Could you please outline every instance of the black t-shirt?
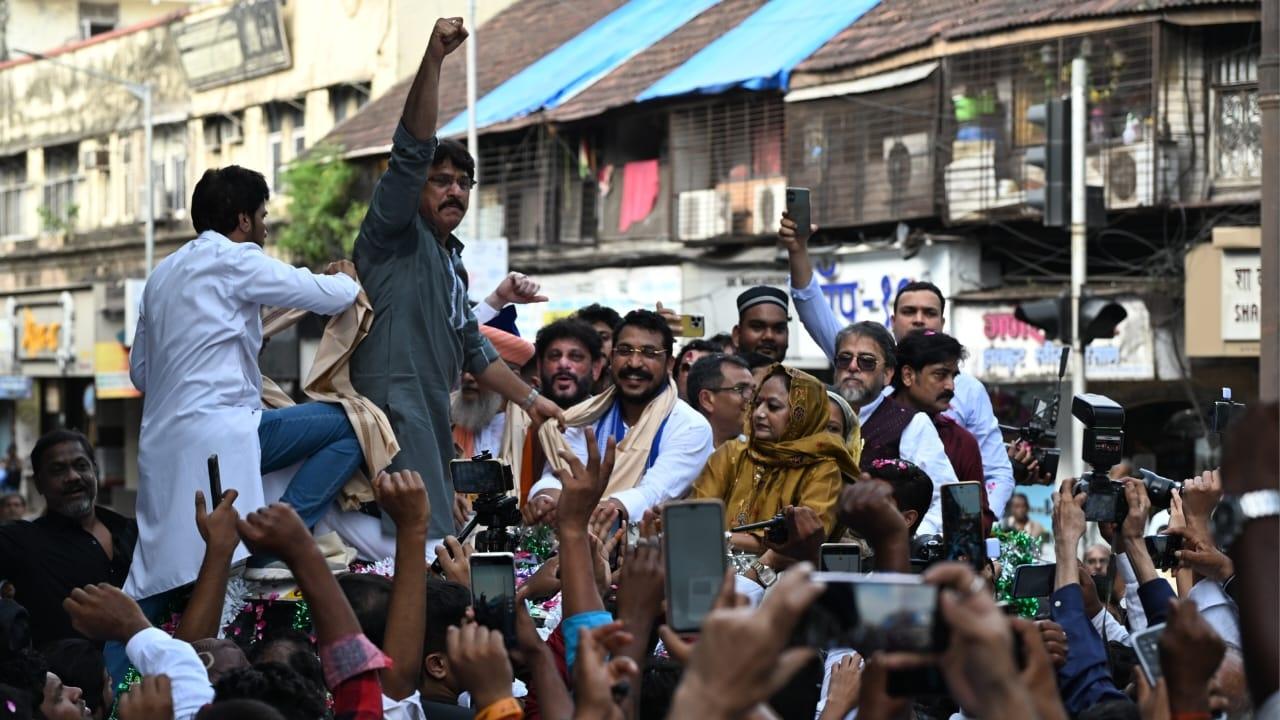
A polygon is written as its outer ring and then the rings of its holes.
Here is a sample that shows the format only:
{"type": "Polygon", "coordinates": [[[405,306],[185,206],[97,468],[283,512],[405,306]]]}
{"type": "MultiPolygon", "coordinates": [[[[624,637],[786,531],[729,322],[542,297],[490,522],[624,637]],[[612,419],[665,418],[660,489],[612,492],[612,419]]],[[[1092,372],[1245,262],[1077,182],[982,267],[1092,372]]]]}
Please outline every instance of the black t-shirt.
{"type": "Polygon", "coordinates": [[[475,710],[454,704],[430,701],[425,699],[420,702],[427,720],[472,720],[475,716],[475,710]]]}
{"type": "Polygon", "coordinates": [[[37,646],[53,640],[82,637],[73,627],[61,604],[74,588],[104,582],[119,587],[123,585],[128,573],[137,539],[137,521],[97,506],[96,515],[111,534],[113,551],[110,559],[95,537],[77,522],[58,515],[48,514],[29,522],[21,521],[0,527],[0,578],[13,583],[16,593],[14,599],[29,612],[33,643],[37,646]]]}

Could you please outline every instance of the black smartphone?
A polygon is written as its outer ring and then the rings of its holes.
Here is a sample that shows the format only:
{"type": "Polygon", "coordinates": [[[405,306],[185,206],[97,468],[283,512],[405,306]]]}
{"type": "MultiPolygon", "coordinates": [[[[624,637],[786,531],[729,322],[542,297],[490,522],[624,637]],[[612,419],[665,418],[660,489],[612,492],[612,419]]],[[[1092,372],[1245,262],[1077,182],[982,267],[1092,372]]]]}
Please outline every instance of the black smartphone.
{"type": "Polygon", "coordinates": [[[855,543],[825,543],[820,546],[819,565],[819,571],[858,573],[864,571],[861,553],[861,547],[855,543]]]}
{"type": "Polygon", "coordinates": [[[1165,629],[1165,624],[1159,624],[1133,634],[1131,638],[1132,646],[1150,687],[1154,687],[1162,675],[1160,663],[1159,641],[1165,629]]]}
{"type": "Polygon", "coordinates": [[[1148,552],[1156,569],[1168,570],[1176,568],[1179,564],[1175,553],[1182,549],[1182,537],[1175,535],[1154,535],[1143,538],[1148,552]]]}
{"type": "Polygon", "coordinates": [[[727,564],[723,502],[717,499],[670,502],[662,508],[663,538],[665,557],[668,625],[677,632],[693,632],[699,629],[704,618],[710,612],[724,580],[727,564]]]}
{"type": "Polygon", "coordinates": [[[515,627],[515,608],[516,596],[514,558],[513,553],[476,553],[470,557],[471,587],[476,621],[485,626],[502,632],[507,648],[517,647],[515,627]]]}
{"type": "Polygon", "coordinates": [[[801,187],[787,187],[785,191],[786,205],[786,211],[791,220],[797,224],[797,238],[807,238],[810,233],[811,223],[810,200],[810,189],[801,187]]]}
{"type": "Polygon", "coordinates": [[[1056,569],[1056,564],[1050,563],[1048,564],[1026,564],[1016,567],[1012,591],[1012,598],[1049,598],[1053,593],[1056,569]]]}
{"type": "Polygon", "coordinates": [[[982,505],[981,484],[977,482],[959,482],[944,485],[940,488],[943,523],[944,559],[955,561],[967,561],[980,573],[985,567],[987,557],[985,540],[982,527],[982,505]]]}
{"type": "Polygon", "coordinates": [[[211,510],[219,504],[223,493],[220,478],[220,468],[218,456],[216,453],[209,456],[207,463],[210,495],[209,501],[211,510]]]}
{"type": "Polygon", "coordinates": [[[509,465],[498,460],[488,459],[473,459],[469,460],[454,460],[449,464],[455,492],[463,493],[480,494],[492,493],[501,494],[512,490],[514,486],[512,473],[509,465]]]}
{"type": "Polygon", "coordinates": [[[826,586],[823,592],[808,610],[800,625],[804,629],[796,642],[819,648],[850,647],[867,657],[879,650],[930,653],[944,650],[947,637],[938,608],[938,586],[924,583],[921,576],[902,573],[864,573],[818,572],[812,578],[826,586]]]}

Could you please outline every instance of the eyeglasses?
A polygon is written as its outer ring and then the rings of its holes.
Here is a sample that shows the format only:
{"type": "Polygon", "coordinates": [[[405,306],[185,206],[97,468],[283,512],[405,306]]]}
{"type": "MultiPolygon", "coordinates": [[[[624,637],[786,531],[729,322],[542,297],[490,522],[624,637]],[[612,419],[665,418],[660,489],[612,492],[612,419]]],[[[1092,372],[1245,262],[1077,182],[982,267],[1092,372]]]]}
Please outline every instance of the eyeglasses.
{"type": "Polygon", "coordinates": [[[864,353],[855,355],[850,353],[841,353],[834,358],[834,368],[842,370],[847,368],[856,361],[856,366],[859,371],[866,372],[870,372],[876,369],[880,362],[876,356],[864,353]]]}
{"type": "Polygon", "coordinates": [[[710,388],[706,388],[713,392],[731,392],[736,394],[745,399],[749,399],[754,392],[753,386],[746,383],[741,383],[733,386],[710,388]]]}
{"type": "Polygon", "coordinates": [[[628,345],[622,345],[614,347],[614,353],[617,358],[625,358],[638,355],[647,360],[656,360],[661,358],[667,351],[664,349],[656,348],[651,346],[635,347],[628,345]]]}
{"type": "Polygon", "coordinates": [[[464,191],[469,191],[477,185],[476,181],[466,175],[455,176],[445,175],[435,175],[428,177],[427,182],[439,189],[446,190],[456,183],[459,188],[464,191]]]}

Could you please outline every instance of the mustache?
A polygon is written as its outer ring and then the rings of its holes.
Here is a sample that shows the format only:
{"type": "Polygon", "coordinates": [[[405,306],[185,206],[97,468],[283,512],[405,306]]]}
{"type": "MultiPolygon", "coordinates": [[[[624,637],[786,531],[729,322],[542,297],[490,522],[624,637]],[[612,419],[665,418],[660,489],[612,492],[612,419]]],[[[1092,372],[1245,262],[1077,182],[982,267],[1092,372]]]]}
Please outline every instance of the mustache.
{"type": "Polygon", "coordinates": [[[949,401],[954,399],[954,392],[942,392],[937,398],[938,401],[949,401]]]}
{"type": "Polygon", "coordinates": [[[654,378],[653,374],[645,370],[636,368],[627,368],[616,374],[619,379],[627,379],[652,380],[654,378]]]}
{"type": "Polygon", "coordinates": [[[551,376],[551,380],[565,379],[577,382],[579,381],[578,376],[569,371],[564,371],[562,372],[558,372],[551,376]]]}
{"type": "Polygon", "coordinates": [[[438,207],[438,209],[442,210],[449,207],[454,207],[460,210],[465,210],[460,201],[450,198],[442,202],[438,207]]]}

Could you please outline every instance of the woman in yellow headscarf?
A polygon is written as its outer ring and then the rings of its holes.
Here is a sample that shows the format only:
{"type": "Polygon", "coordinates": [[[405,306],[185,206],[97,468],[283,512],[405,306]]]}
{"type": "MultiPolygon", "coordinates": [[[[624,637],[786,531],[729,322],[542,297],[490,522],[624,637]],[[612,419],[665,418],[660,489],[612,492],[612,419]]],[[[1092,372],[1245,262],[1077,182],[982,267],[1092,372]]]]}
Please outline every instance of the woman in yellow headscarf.
{"type": "MultiPolygon", "coordinates": [[[[769,369],[757,391],[747,425],[747,440],[733,440],[717,449],[694,484],[691,498],[721,498],[726,508],[726,529],[769,519],[788,506],[807,507],[819,515],[828,536],[835,526],[835,503],[846,476],[850,481],[859,476],[857,460],[842,438],[826,430],[830,416],[827,391],[821,382],[807,373],[777,364],[769,369]]],[[[731,538],[732,545],[745,552],[759,554],[765,550],[761,535],[740,533],[731,538]]]]}

